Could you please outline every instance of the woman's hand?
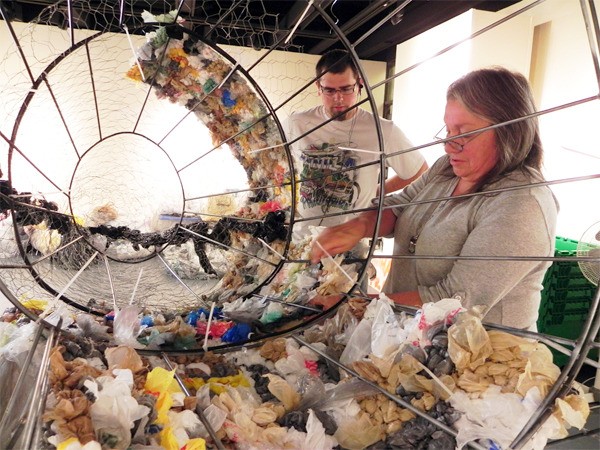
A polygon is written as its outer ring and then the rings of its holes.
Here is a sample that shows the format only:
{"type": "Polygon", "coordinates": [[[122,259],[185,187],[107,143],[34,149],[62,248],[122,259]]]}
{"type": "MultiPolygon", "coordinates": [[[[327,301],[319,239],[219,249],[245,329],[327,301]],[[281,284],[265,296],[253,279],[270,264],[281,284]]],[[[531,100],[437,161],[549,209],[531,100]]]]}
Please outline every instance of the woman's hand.
{"type": "Polygon", "coordinates": [[[312,243],[311,254],[311,261],[314,265],[319,262],[325,257],[329,255],[336,255],[352,249],[363,238],[367,235],[368,228],[368,224],[364,219],[358,218],[342,224],[325,229],[312,243]]]}

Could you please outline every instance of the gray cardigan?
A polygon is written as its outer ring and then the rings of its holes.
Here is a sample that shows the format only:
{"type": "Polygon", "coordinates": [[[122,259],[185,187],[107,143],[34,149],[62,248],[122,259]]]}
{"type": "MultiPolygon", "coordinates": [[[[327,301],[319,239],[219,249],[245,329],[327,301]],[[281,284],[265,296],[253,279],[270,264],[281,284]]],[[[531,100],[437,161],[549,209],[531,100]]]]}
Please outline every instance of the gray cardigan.
{"type": "MultiPolygon", "coordinates": [[[[393,208],[397,217],[394,235],[394,255],[409,255],[410,238],[418,235],[414,255],[501,257],[512,256],[545,257],[554,255],[555,234],[558,204],[551,190],[546,185],[477,196],[461,200],[457,199],[393,208]]],[[[387,293],[417,290],[425,303],[459,295],[465,309],[482,304],[485,309],[484,321],[524,329],[535,330],[540,303],[543,277],[551,262],[544,261],[420,259],[394,259],[383,290],[387,293]]],[[[399,205],[421,200],[449,197],[458,181],[456,176],[449,178],[440,173],[449,163],[445,155],[437,161],[430,170],[400,193],[386,198],[384,205],[399,205]]],[[[488,190],[530,184],[541,180],[541,176],[516,171],[484,189],[488,190]]]]}

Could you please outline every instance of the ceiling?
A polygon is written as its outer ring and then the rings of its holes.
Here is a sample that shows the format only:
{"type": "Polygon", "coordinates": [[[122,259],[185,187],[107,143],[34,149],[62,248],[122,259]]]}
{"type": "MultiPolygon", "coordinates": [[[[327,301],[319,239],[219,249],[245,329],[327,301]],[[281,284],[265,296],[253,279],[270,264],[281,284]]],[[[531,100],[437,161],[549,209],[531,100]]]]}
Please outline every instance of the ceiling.
{"type": "Polygon", "coordinates": [[[70,22],[81,28],[118,30],[120,16],[126,24],[140,25],[142,11],[146,10],[158,15],[180,7],[181,15],[196,33],[220,44],[243,45],[259,48],[274,48],[319,55],[332,48],[339,48],[344,46],[330,24],[335,25],[355,48],[360,59],[390,61],[394,58],[395,46],[472,8],[496,12],[520,0],[403,0],[314,0],[315,8],[310,8],[294,32],[293,39],[286,43],[289,31],[295,27],[306,10],[307,1],[275,0],[175,0],[168,1],[150,0],[61,0],[0,0],[3,16],[13,20],[27,22],[34,21],[41,14],[46,17],[41,21],[66,28],[70,22]]]}

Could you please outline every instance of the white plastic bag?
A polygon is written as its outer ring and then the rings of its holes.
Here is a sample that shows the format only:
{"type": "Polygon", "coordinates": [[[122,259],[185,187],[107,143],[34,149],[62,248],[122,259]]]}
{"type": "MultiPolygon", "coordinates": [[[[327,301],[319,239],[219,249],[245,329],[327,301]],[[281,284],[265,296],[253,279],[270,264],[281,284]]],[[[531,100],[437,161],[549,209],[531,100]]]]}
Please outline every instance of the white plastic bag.
{"type": "MultiPolygon", "coordinates": [[[[501,393],[501,387],[494,385],[488,388],[480,398],[472,399],[463,391],[456,390],[449,400],[450,404],[464,415],[455,423],[458,433],[456,440],[458,450],[462,448],[469,442],[479,439],[491,439],[502,448],[509,448],[511,443],[525,425],[543,399],[537,388],[530,389],[524,399],[519,394],[509,393],[501,393]]],[[[526,450],[543,450],[549,438],[555,434],[558,426],[557,420],[552,417],[536,432],[535,438],[527,442],[522,448],[526,450]]]]}
{"type": "Polygon", "coordinates": [[[140,310],[138,306],[134,305],[129,305],[115,313],[115,316],[113,330],[113,334],[115,341],[118,345],[126,345],[135,348],[141,348],[145,347],[136,340],[141,330],[139,316],[140,310]]]}

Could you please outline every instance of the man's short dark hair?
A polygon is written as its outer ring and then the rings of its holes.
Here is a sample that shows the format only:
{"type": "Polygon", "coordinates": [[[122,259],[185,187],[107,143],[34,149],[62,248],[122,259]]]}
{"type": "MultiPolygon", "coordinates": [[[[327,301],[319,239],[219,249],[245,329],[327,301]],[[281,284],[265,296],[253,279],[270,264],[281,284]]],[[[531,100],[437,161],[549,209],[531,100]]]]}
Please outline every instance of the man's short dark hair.
{"type": "Polygon", "coordinates": [[[338,74],[343,72],[350,68],[358,81],[361,78],[357,67],[351,55],[348,51],[341,49],[334,49],[322,55],[316,66],[316,76],[318,77],[327,72],[338,74]]]}

